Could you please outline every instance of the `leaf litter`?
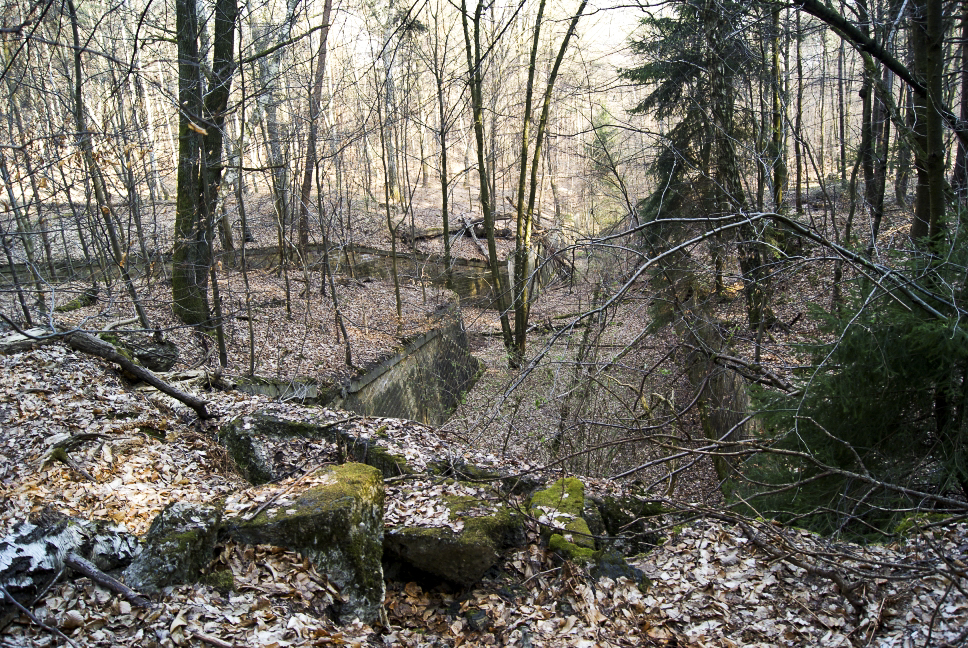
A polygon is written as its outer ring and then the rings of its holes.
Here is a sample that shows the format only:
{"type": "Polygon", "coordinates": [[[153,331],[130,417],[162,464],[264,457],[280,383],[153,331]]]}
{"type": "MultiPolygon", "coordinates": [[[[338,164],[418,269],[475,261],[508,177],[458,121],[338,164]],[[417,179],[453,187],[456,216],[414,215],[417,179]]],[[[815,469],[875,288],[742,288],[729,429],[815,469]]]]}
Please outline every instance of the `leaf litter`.
{"type": "MultiPolygon", "coordinates": [[[[77,646],[320,646],[329,645],[478,646],[501,645],[564,646],[881,646],[964,645],[968,616],[965,566],[968,561],[968,523],[931,528],[905,542],[861,547],[763,523],[748,528],[708,518],[681,528],[659,548],[632,561],[651,581],[643,588],[625,578],[594,578],[541,546],[536,525],[529,532],[530,544],[507,554],[501,570],[466,592],[442,586],[428,590],[413,582],[387,584],[387,626],[335,625],[328,611],[339,602],[339,591],[298,554],[271,547],[221,546],[208,572],[232,571],[233,590],[205,583],[167,588],[151,610],[140,610],[84,577],[55,585],[32,609],[39,620],[62,629],[77,646]],[[828,579],[765,550],[750,537],[748,530],[775,546],[805,556],[806,567],[837,568],[854,580],[855,608],[828,579]]],[[[78,517],[108,519],[137,534],[144,533],[154,516],[173,500],[204,502],[223,496],[240,509],[258,504],[257,496],[235,472],[212,433],[218,423],[264,410],[295,420],[342,420],[345,413],[283,404],[233,392],[207,392],[218,419],[200,424],[184,409],[160,409],[144,394],[124,387],[113,368],[55,344],[0,358],[3,373],[0,402],[0,528],[6,534],[15,523],[47,507],[78,517]],[[94,481],[60,461],[46,461],[52,442],[66,434],[85,435],[70,456],[94,481]]],[[[452,462],[468,461],[514,473],[534,466],[461,443],[458,437],[407,421],[360,417],[346,423],[347,428],[422,468],[443,455],[452,462]]],[[[446,495],[471,495],[487,503],[495,497],[489,488],[417,478],[387,485],[386,525],[460,526],[439,501],[446,495]]],[[[0,634],[2,646],[58,646],[58,639],[22,616],[0,634]]],[[[621,489],[607,480],[589,480],[593,488],[621,489]]]]}

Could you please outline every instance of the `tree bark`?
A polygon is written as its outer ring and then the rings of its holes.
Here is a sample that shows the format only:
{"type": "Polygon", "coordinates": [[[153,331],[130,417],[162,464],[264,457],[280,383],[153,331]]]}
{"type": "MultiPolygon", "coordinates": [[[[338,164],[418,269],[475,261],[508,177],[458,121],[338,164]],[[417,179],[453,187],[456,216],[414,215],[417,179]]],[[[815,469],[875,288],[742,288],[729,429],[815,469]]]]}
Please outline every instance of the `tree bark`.
{"type": "Polygon", "coordinates": [[[173,310],[176,316],[189,325],[203,325],[209,322],[209,310],[207,290],[208,266],[211,261],[205,239],[206,231],[198,199],[200,194],[199,178],[203,128],[200,65],[197,40],[199,32],[196,0],[176,0],[176,21],[178,60],[179,131],[172,281],[173,310]]]}
{"type": "Polygon", "coordinates": [[[513,353],[514,341],[507,310],[506,286],[501,274],[494,235],[494,206],[491,199],[489,176],[487,169],[482,92],[483,88],[483,63],[481,55],[481,23],[483,19],[484,3],[479,1],[472,16],[473,32],[472,39],[466,0],[461,1],[462,26],[464,32],[468,74],[468,83],[470,87],[480,189],[479,199],[486,228],[488,232],[487,240],[488,256],[505,345],[508,351],[513,353]]]}
{"type": "MultiPolygon", "coordinates": [[[[961,44],[961,98],[960,119],[962,123],[968,124],[968,4],[963,4],[962,15],[961,44]]],[[[968,201],[968,143],[958,142],[956,158],[951,183],[952,189],[963,204],[968,201]]]]}
{"type": "Polygon", "coordinates": [[[208,287],[211,270],[215,212],[223,168],[222,163],[225,113],[235,69],[234,32],[238,9],[236,0],[217,0],[214,13],[213,52],[210,87],[203,99],[198,45],[199,29],[196,3],[192,0],[176,0],[176,20],[179,62],[179,142],[174,250],[173,254],[172,283],[173,306],[176,316],[187,324],[210,326],[208,287]]]}
{"type": "Polygon", "coordinates": [[[321,31],[315,71],[309,105],[309,131],[307,135],[305,167],[303,171],[300,195],[300,207],[298,229],[298,238],[300,247],[305,250],[309,243],[309,224],[308,209],[315,168],[317,164],[316,141],[318,134],[323,82],[325,78],[328,37],[332,7],[332,0],[324,0],[322,20],[324,26],[321,31]]]}

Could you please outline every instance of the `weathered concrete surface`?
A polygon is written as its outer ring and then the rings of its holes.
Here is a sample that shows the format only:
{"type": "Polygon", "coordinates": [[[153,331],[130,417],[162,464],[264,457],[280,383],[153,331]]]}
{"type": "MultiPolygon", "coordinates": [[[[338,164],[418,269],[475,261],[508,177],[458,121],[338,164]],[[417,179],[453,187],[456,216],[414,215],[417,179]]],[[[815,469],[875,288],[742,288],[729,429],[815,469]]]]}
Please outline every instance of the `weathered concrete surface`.
{"type": "Polygon", "coordinates": [[[510,511],[504,503],[483,500],[473,497],[445,497],[451,518],[461,521],[459,530],[449,527],[423,526],[401,526],[387,531],[384,546],[389,558],[398,560],[427,573],[464,587],[468,587],[480,581],[487,571],[498,563],[505,548],[526,544],[522,518],[510,511]]]}
{"type": "MultiPolygon", "coordinates": [[[[378,621],[385,593],[382,565],[384,488],[382,474],[371,466],[352,463],[322,468],[287,485],[271,484],[246,492],[254,501],[271,502],[270,506],[227,516],[223,525],[224,535],[242,544],[268,544],[298,551],[311,560],[317,570],[339,587],[343,602],[340,612],[340,622],[348,622],[358,617],[363,622],[378,621]]],[[[229,498],[228,508],[232,507],[233,498],[229,498]]]]}
{"type": "Polygon", "coordinates": [[[281,400],[294,400],[305,405],[329,406],[363,415],[407,419],[438,426],[447,419],[461,401],[464,394],[471,389],[481,371],[480,362],[471,355],[457,302],[440,311],[432,330],[407,340],[400,349],[366,368],[363,375],[339,385],[306,378],[282,381],[259,377],[239,379],[237,388],[246,393],[264,395],[281,400]]]}
{"type": "Polygon", "coordinates": [[[244,477],[252,484],[259,485],[284,477],[293,471],[288,463],[278,461],[277,456],[291,454],[291,447],[307,441],[321,441],[337,444],[339,451],[340,461],[347,460],[374,466],[387,478],[415,472],[404,457],[395,455],[379,445],[376,439],[366,439],[343,429],[342,424],[347,421],[329,419],[323,416],[324,410],[320,409],[318,419],[310,421],[291,421],[270,414],[259,412],[233,420],[220,428],[219,440],[227,449],[244,477]]]}
{"type": "Polygon", "coordinates": [[[146,594],[158,594],[165,586],[194,582],[199,578],[201,570],[211,562],[222,514],[221,507],[192,504],[184,502],[173,502],[157,515],[142,540],[142,551],[124,571],[124,581],[130,587],[146,594]]]}
{"type": "Polygon", "coordinates": [[[439,326],[408,341],[400,351],[367,370],[363,376],[345,385],[343,394],[329,404],[334,407],[367,415],[409,419],[432,425],[438,425],[448,418],[463,396],[473,385],[481,370],[479,361],[470,354],[466,335],[458,306],[454,305],[442,313],[439,326]]]}

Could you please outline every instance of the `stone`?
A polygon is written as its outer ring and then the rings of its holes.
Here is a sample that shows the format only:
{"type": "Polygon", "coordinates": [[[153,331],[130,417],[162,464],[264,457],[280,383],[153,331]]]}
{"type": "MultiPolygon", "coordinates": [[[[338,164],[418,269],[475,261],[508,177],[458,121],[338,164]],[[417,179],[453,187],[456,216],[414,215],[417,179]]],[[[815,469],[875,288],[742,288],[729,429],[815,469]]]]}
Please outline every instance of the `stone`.
{"type": "MultiPolygon", "coordinates": [[[[617,520],[615,511],[607,513],[607,509],[592,497],[586,497],[584,485],[579,479],[572,477],[558,480],[549,487],[534,494],[530,504],[530,512],[542,525],[542,534],[547,540],[549,548],[568,560],[588,567],[595,578],[612,578],[625,577],[640,583],[644,583],[644,574],[636,568],[629,566],[624,557],[608,542],[596,543],[596,536],[603,539],[603,533],[611,533],[619,531],[608,524],[617,520]]],[[[627,508],[634,503],[642,504],[641,500],[628,497],[627,508]]],[[[608,500],[618,510],[624,510],[612,501],[608,500]]]]}
{"type": "Polygon", "coordinates": [[[663,521],[656,522],[655,518],[668,512],[661,504],[633,495],[607,495],[593,500],[600,512],[605,532],[609,538],[609,547],[624,555],[635,555],[650,551],[662,543],[662,535],[651,528],[664,526],[663,521]]]}
{"type": "Polygon", "coordinates": [[[391,557],[421,571],[462,587],[468,587],[480,581],[489,569],[497,564],[505,548],[524,545],[525,541],[524,528],[521,518],[509,510],[503,502],[495,502],[469,496],[445,496],[445,501],[452,520],[462,522],[460,530],[449,527],[421,526],[402,526],[388,530],[385,539],[385,552],[391,557]]]}
{"type": "Polygon", "coordinates": [[[537,492],[531,497],[530,512],[542,526],[542,535],[547,539],[549,548],[565,555],[568,559],[581,563],[589,562],[595,551],[595,539],[592,535],[588,523],[583,516],[585,512],[584,484],[578,478],[570,477],[560,479],[547,488],[537,492]]]}
{"type": "Polygon", "coordinates": [[[158,594],[164,587],[198,581],[202,569],[211,562],[222,517],[222,505],[194,504],[180,501],[171,503],[155,517],[148,531],[142,539],[142,551],[123,572],[124,580],[128,586],[148,595],[158,594]]]}
{"type": "MultiPolygon", "coordinates": [[[[225,536],[242,544],[266,544],[298,551],[312,562],[315,568],[339,588],[342,600],[338,619],[345,624],[357,618],[367,624],[379,620],[385,592],[382,566],[384,486],[381,473],[373,467],[355,463],[324,467],[287,485],[268,484],[245,492],[249,496],[258,495],[258,501],[271,502],[270,506],[258,511],[254,518],[248,519],[245,514],[226,516],[223,526],[225,536]]],[[[232,510],[233,497],[227,505],[232,510]]]]}
{"type": "Polygon", "coordinates": [[[285,445],[299,439],[327,439],[326,429],[312,424],[285,420],[267,414],[257,413],[250,416],[240,417],[220,427],[218,439],[226,448],[243,477],[253,485],[258,486],[278,479],[292,472],[292,467],[276,459],[280,445],[285,445]]]}
{"type": "Polygon", "coordinates": [[[293,444],[309,440],[330,442],[338,445],[341,459],[362,463],[376,467],[386,478],[415,472],[408,464],[405,458],[392,454],[372,439],[364,439],[343,430],[339,424],[343,422],[325,419],[321,408],[319,423],[291,421],[260,412],[233,420],[220,428],[219,439],[235,462],[241,474],[253,485],[259,485],[275,481],[292,473],[294,466],[278,458],[292,455],[293,444]]]}

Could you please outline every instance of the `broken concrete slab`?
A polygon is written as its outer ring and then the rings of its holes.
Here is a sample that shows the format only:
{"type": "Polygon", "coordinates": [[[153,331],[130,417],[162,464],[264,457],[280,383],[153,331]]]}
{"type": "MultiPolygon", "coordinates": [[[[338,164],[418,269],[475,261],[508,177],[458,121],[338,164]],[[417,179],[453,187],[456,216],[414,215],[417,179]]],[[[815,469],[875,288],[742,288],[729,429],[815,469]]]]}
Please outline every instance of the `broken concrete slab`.
{"type": "Polygon", "coordinates": [[[212,559],[222,515],[221,505],[213,506],[183,502],[173,502],[155,517],[148,531],[142,539],[142,550],[125,570],[123,576],[128,586],[147,594],[158,594],[164,587],[193,582],[199,578],[201,571],[212,559]]]}
{"type": "Polygon", "coordinates": [[[366,623],[379,619],[385,592],[382,566],[384,489],[382,475],[376,468],[356,463],[328,466],[297,478],[253,488],[228,498],[223,530],[226,537],[243,544],[266,544],[298,551],[310,560],[318,571],[339,587],[343,601],[339,614],[340,622],[351,622],[355,617],[366,623]]]}
{"type": "Polygon", "coordinates": [[[392,498],[388,503],[388,527],[384,544],[388,560],[396,560],[430,575],[464,587],[469,587],[482,579],[488,570],[498,563],[505,549],[525,544],[523,519],[509,508],[507,504],[478,486],[451,481],[430,486],[425,482],[419,481],[392,488],[392,498]],[[415,495],[427,503],[410,506],[406,501],[415,495]]]}

